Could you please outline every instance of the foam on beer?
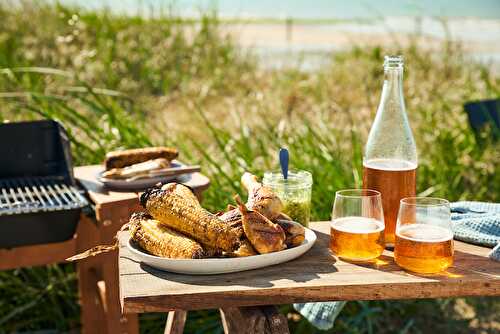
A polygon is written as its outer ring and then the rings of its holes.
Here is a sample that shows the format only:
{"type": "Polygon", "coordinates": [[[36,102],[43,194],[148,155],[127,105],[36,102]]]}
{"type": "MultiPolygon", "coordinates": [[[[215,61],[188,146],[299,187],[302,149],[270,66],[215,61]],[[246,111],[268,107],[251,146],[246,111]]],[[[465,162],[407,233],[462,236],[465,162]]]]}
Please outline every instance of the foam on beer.
{"type": "Polygon", "coordinates": [[[356,216],[346,217],[335,219],[331,222],[331,227],[339,231],[350,233],[365,234],[379,232],[384,230],[384,224],[380,221],[373,218],[369,218],[356,216]]]}
{"type": "Polygon", "coordinates": [[[401,171],[412,170],[417,168],[417,164],[410,161],[397,159],[371,159],[364,162],[363,166],[368,168],[387,171],[401,171]]]}
{"type": "Polygon", "coordinates": [[[425,224],[410,224],[412,225],[403,226],[399,227],[396,233],[401,238],[413,241],[420,242],[430,242],[434,243],[447,241],[453,239],[453,233],[448,229],[444,228],[440,226],[425,224]]]}

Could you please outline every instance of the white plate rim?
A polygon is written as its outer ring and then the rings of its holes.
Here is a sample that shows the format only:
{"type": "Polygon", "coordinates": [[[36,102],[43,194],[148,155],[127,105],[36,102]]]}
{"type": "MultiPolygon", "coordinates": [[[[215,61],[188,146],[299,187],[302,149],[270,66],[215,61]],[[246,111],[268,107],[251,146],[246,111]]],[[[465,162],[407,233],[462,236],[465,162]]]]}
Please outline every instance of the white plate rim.
{"type": "Polygon", "coordinates": [[[277,254],[285,254],[295,252],[300,248],[309,248],[299,255],[297,257],[306,253],[313,246],[317,239],[317,237],[314,231],[310,229],[305,227],[305,238],[304,242],[300,245],[292,248],[289,248],[276,252],[255,255],[244,257],[215,258],[189,259],[180,259],[166,258],[153,255],[141,251],[132,245],[133,242],[131,238],[129,238],[126,244],[129,251],[138,256],[148,258],[154,260],[158,260],[166,262],[185,263],[190,263],[194,264],[201,263],[215,263],[228,262],[245,259],[244,261],[248,261],[252,260],[256,258],[262,259],[271,258],[277,254]]]}

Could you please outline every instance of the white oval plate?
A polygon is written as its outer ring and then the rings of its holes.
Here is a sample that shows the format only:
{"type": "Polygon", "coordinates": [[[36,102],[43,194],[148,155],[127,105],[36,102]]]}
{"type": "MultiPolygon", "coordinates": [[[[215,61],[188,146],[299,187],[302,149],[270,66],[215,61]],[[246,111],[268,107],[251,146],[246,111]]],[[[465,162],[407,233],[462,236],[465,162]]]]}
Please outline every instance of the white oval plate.
{"type": "Polygon", "coordinates": [[[227,258],[189,259],[172,259],[159,257],[146,253],[137,245],[129,239],[127,246],[137,259],[146,264],[157,269],[177,273],[195,275],[207,275],[236,272],[260,268],[278,264],[292,260],[300,256],[309,250],[313,245],[317,238],[315,233],[306,227],[305,240],[300,246],[276,252],[245,257],[227,258]]]}
{"type": "MultiPolygon", "coordinates": [[[[184,182],[185,176],[192,173],[185,174],[181,174],[168,176],[161,176],[146,178],[138,179],[133,181],[129,181],[117,179],[110,179],[102,177],[103,170],[97,176],[99,181],[104,185],[109,188],[120,190],[131,190],[144,189],[152,187],[160,182],[164,183],[176,180],[180,182],[184,182]]],[[[173,161],[172,166],[173,167],[183,166],[183,164],[174,162],[173,161]]]]}

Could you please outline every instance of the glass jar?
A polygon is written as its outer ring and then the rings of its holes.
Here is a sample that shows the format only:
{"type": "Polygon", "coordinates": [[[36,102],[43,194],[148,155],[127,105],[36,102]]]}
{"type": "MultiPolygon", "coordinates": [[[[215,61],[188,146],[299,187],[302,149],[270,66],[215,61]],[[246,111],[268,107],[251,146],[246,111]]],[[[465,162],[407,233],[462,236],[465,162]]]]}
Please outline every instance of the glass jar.
{"type": "Polygon", "coordinates": [[[313,182],[311,173],[299,170],[300,171],[288,171],[288,177],[285,181],[281,172],[265,172],[263,180],[263,185],[272,189],[281,200],[283,203],[283,212],[293,220],[307,227],[310,219],[311,203],[311,195],[313,182]]]}

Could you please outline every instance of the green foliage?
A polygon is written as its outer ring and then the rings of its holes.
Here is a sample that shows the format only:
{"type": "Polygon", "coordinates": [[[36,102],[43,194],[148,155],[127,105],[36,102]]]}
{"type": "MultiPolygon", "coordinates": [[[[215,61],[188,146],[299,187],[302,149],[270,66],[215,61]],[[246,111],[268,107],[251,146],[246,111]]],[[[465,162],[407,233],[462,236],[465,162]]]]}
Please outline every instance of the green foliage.
{"type": "MultiPolygon", "coordinates": [[[[489,140],[486,132],[480,144],[468,126],[461,104],[472,99],[500,96],[500,78],[485,67],[466,61],[460,46],[448,41],[439,52],[426,50],[418,41],[403,49],[364,48],[356,45],[352,51],[331,55],[331,66],[306,74],[293,69],[271,71],[259,69],[254,59],[235,48],[231,39],[222,34],[220,23],[214,15],[207,15],[199,23],[171,17],[156,19],[115,16],[109,13],[84,12],[75,8],[28,3],[14,10],[0,3],[0,120],[58,119],[70,132],[76,164],[97,163],[111,149],[169,144],[180,147],[182,160],[200,164],[213,183],[205,195],[204,206],[213,211],[223,209],[235,193],[243,194],[238,178],[247,170],[262,175],[264,171],[278,168],[277,155],[279,146],[289,147],[292,167],[312,171],[315,181],[313,189],[313,219],[329,219],[334,192],[339,189],[360,186],[362,149],[378,103],[382,78],[382,55],[391,52],[402,52],[406,57],[405,97],[419,152],[418,190],[421,194],[444,197],[451,200],[466,199],[500,201],[499,145],[489,140]]],[[[438,300],[353,302],[347,304],[332,332],[359,333],[422,333],[428,331],[457,333],[493,331],[500,305],[494,297],[438,300]]],[[[79,326],[75,273],[72,265],[0,271],[0,333],[45,328],[68,330],[79,326]]],[[[186,333],[221,332],[217,311],[190,312],[186,333]]],[[[319,333],[289,306],[284,306],[293,333],[319,333]]],[[[141,328],[144,333],[160,333],[165,320],[164,315],[148,314],[141,317],[141,328]]]]}

